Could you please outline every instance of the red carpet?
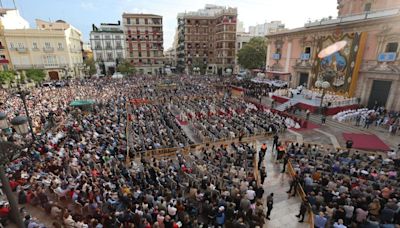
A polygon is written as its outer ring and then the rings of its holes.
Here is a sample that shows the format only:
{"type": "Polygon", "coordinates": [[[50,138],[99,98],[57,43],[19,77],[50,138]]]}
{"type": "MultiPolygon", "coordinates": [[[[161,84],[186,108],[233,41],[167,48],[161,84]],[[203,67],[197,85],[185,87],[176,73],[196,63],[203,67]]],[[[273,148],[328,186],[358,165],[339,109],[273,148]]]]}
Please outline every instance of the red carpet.
{"type": "Polygon", "coordinates": [[[182,126],[184,126],[188,124],[188,122],[186,121],[181,120],[178,115],[177,117],[176,115],[176,119],[178,123],[182,126]]]}
{"type": "Polygon", "coordinates": [[[375,135],[364,134],[344,133],[343,132],[343,136],[346,141],[348,140],[352,140],[353,142],[353,148],[366,150],[377,151],[389,151],[390,147],[388,146],[380,139],[375,135]]]}

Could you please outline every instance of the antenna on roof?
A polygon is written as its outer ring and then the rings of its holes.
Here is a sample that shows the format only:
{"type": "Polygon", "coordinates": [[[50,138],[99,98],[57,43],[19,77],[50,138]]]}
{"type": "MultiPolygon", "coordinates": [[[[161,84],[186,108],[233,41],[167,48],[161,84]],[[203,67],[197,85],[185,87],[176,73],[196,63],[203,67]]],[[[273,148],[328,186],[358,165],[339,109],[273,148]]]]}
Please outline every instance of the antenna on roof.
{"type": "Polygon", "coordinates": [[[17,9],[16,5],[15,0],[13,0],[14,8],[17,9]]]}

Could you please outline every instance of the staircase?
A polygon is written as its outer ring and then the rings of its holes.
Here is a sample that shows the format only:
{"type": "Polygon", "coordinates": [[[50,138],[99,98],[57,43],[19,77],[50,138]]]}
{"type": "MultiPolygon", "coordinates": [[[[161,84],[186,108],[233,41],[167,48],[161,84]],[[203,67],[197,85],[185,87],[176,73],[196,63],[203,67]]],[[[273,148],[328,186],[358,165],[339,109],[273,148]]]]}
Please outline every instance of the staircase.
{"type": "Polygon", "coordinates": [[[297,101],[289,100],[277,106],[275,109],[276,110],[283,112],[288,108],[291,106],[293,106],[297,104],[298,103],[300,102],[297,101]]]}

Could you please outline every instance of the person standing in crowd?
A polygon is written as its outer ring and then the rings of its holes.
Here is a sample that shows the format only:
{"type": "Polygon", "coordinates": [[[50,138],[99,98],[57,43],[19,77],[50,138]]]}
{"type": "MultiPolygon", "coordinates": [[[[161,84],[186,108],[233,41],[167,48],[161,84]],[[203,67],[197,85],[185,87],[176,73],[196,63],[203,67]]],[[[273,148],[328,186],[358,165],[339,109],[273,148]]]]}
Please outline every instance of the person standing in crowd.
{"type": "Polygon", "coordinates": [[[279,138],[278,134],[275,134],[273,138],[273,142],[272,151],[277,148],[279,140],[279,138]]]}
{"type": "Polygon", "coordinates": [[[325,228],[327,222],[327,218],[325,217],[323,212],[318,213],[320,214],[315,215],[315,217],[314,224],[315,228],[325,228]]]}
{"type": "Polygon", "coordinates": [[[310,115],[310,111],[308,108],[306,111],[306,120],[309,121],[310,115]]]}
{"type": "Polygon", "coordinates": [[[322,114],[324,115],[321,115],[321,124],[325,124],[326,122],[326,115],[322,114]]]}
{"type": "Polygon", "coordinates": [[[306,199],[303,201],[302,202],[300,206],[299,214],[295,216],[301,220],[297,221],[301,223],[304,222],[305,214],[306,214],[309,203],[307,199],[306,199]]]}
{"type": "Polygon", "coordinates": [[[263,143],[260,150],[259,154],[258,167],[260,169],[261,169],[263,160],[265,156],[267,150],[267,146],[266,143],[263,143]]]}
{"type": "Polygon", "coordinates": [[[273,198],[274,194],[272,192],[267,198],[267,208],[266,219],[270,220],[270,215],[273,208],[273,198]]]}
{"type": "Polygon", "coordinates": [[[297,171],[295,175],[294,175],[290,184],[290,187],[288,191],[286,192],[290,195],[293,189],[293,194],[290,196],[295,196],[297,192],[297,188],[299,183],[298,174],[298,173],[297,171]]]}
{"type": "Polygon", "coordinates": [[[267,177],[267,173],[266,172],[265,167],[263,167],[260,172],[261,184],[262,185],[263,185],[266,177],[267,177]]]}
{"type": "Polygon", "coordinates": [[[290,158],[289,153],[286,152],[283,156],[283,171],[282,169],[281,173],[285,173],[286,169],[286,165],[288,164],[289,158],[290,158]]]}

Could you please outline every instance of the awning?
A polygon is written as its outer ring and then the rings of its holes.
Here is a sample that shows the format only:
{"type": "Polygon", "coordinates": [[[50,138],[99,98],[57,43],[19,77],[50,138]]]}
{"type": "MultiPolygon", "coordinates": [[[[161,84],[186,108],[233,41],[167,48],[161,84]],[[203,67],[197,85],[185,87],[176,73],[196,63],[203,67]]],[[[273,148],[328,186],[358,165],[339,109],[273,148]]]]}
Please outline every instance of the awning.
{"type": "Polygon", "coordinates": [[[267,71],[265,72],[266,74],[275,75],[273,74],[278,75],[288,75],[292,74],[289,72],[275,71],[267,71]]]}
{"type": "Polygon", "coordinates": [[[87,106],[91,105],[95,103],[93,100],[76,100],[72,101],[69,105],[74,107],[87,106]]]}

